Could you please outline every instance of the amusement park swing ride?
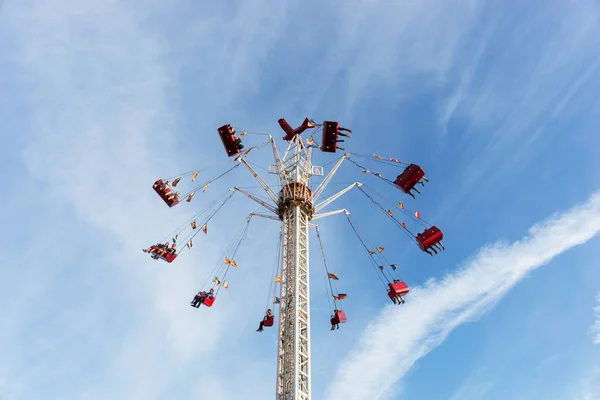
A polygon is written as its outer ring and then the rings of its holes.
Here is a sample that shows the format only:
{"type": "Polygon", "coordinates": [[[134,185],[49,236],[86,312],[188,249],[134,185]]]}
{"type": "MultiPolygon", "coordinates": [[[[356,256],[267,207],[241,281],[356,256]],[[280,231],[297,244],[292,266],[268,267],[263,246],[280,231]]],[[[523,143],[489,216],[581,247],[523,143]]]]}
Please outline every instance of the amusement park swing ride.
{"type": "MultiPolygon", "coordinates": [[[[170,263],[175,261],[184,248],[192,249],[194,237],[201,231],[206,234],[208,223],[233,195],[238,192],[254,201],[269,213],[253,212],[248,216],[245,227],[234,238],[210,276],[214,276],[209,286],[197,293],[190,304],[194,307],[214,307],[220,288],[228,288],[227,275],[232,267],[237,268],[235,257],[253,216],[281,221],[277,275],[274,280],[279,286],[279,296],[274,297],[273,303],[279,305],[276,400],[311,400],[309,268],[309,228],[315,228],[333,299],[334,308],[331,318],[332,331],[347,321],[346,313],[340,305],[347,294],[335,292],[331,281],[339,280],[337,275],[329,271],[318,226],[314,221],[337,214],[344,214],[352,230],[367,253],[373,265],[386,283],[387,294],[394,304],[403,304],[405,295],[409,294],[409,287],[397,274],[397,264],[390,264],[384,255],[382,247],[369,248],[346,209],[325,212],[321,210],[355,187],[361,192],[423,251],[433,256],[444,249],[442,242],[443,234],[441,230],[421,219],[420,212],[407,210],[401,201],[390,208],[381,205],[387,199],[374,190],[359,182],[355,182],[325,199],[320,197],[344,161],[351,163],[363,173],[374,176],[413,198],[420,193],[418,186],[425,186],[428,181],[422,168],[415,164],[406,164],[395,158],[385,158],[376,154],[371,156],[352,153],[343,154],[313,192],[309,187],[312,176],[323,176],[323,168],[312,164],[313,149],[318,149],[325,153],[335,153],[339,149],[340,137],[350,137],[351,130],[340,127],[339,122],[329,121],[318,124],[307,118],[295,130],[282,118],[278,122],[285,134],[283,138],[288,144],[282,157],[272,135],[255,133],[269,137],[267,141],[244,150],[242,139],[248,132],[227,124],[217,130],[229,159],[230,167],[220,174],[199,184],[195,183],[202,170],[157,180],[152,188],[169,207],[191,201],[198,190],[206,191],[208,185],[240,166],[245,166],[267,195],[266,200],[236,186],[210,204],[160,242],[143,250],[154,259],[170,263]],[[275,164],[269,165],[268,172],[278,176],[280,190],[276,193],[255,170],[246,158],[252,150],[258,150],[271,145],[275,164]],[[360,164],[365,159],[390,167],[404,168],[393,180],[360,164]],[[405,223],[396,218],[399,214],[421,227],[415,236],[405,223]],[[193,188],[183,195],[177,188],[183,180],[191,180],[193,188]],[[177,249],[177,240],[185,245],[177,249]]],[[[259,330],[275,325],[275,317],[269,310],[261,322],[259,330]]]]}

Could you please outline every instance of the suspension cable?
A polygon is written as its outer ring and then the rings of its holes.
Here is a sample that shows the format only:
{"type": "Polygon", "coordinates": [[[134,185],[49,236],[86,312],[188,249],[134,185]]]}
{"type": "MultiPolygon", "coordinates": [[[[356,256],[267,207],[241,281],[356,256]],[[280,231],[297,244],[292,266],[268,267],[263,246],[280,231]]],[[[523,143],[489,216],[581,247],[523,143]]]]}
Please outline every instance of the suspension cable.
{"type": "Polygon", "coordinates": [[[368,194],[360,187],[357,188],[370,199],[374,204],[378,206],[378,208],[388,215],[388,217],[392,219],[396,224],[398,226],[404,230],[406,235],[410,237],[412,241],[416,242],[415,235],[402,223],[398,221],[398,220],[388,213],[386,209],[384,208],[368,194]]]}
{"type": "Polygon", "coordinates": [[[216,163],[203,167],[200,168],[196,170],[190,171],[177,175],[164,178],[163,180],[168,181],[174,180],[175,179],[179,177],[184,177],[190,175],[191,175],[197,172],[200,173],[202,172],[210,169],[227,163],[234,162],[234,160],[227,159],[227,160],[216,163]]]}
{"type": "MultiPolygon", "coordinates": [[[[203,223],[202,226],[206,225],[227,202],[236,192],[237,191],[231,191],[230,193],[225,199],[210,215],[203,223]]],[[[193,239],[202,229],[198,230],[193,230],[191,234],[189,235],[184,239],[186,243],[190,243],[188,242],[193,239]]],[[[178,251],[178,254],[181,250],[181,247],[178,251]]]]}
{"type": "Polygon", "coordinates": [[[328,267],[326,258],[323,244],[318,226],[319,225],[315,225],[316,232],[319,243],[324,266],[326,274],[326,278],[329,284],[330,292],[333,299],[334,308],[331,308],[331,302],[328,295],[328,301],[331,313],[333,309],[337,309],[338,309],[337,302],[335,298],[334,289],[330,277],[330,272],[328,267]]]}
{"type": "Polygon", "coordinates": [[[350,153],[351,155],[359,157],[366,158],[372,161],[378,162],[383,164],[398,167],[409,165],[408,164],[399,160],[392,158],[385,159],[383,158],[378,158],[374,156],[356,153],[350,153]]]}
{"type": "MultiPolygon", "coordinates": [[[[242,232],[242,234],[239,240],[235,246],[231,255],[231,260],[235,261],[234,260],[235,256],[243,240],[245,240],[250,223],[251,219],[252,218],[248,216],[246,225],[242,232]]],[[[227,268],[226,268],[222,278],[224,282],[228,272],[231,267],[231,262],[229,265],[228,263],[227,268]]],[[[220,284],[216,291],[215,296],[219,291],[222,286],[220,284]]]]}
{"type": "MultiPolygon", "coordinates": [[[[367,246],[364,241],[359,234],[355,226],[352,222],[349,215],[347,214],[346,213],[346,217],[349,223],[357,237],[365,249],[369,254],[369,257],[371,260],[376,272],[379,267],[377,263],[374,259],[370,249],[367,246]]],[[[380,277],[379,278],[383,285],[387,287],[387,284],[381,278],[381,274],[376,274],[380,277]]],[[[389,283],[389,281],[386,276],[386,281],[387,279],[389,283]]]]}
{"type": "Polygon", "coordinates": [[[368,169],[352,160],[353,159],[348,158],[348,162],[349,161],[356,166],[360,168],[363,172],[372,174],[373,175],[394,186],[395,186],[394,181],[391,180],[384,177],[379,173],[378,172],[374,173],[373,173],[368,169]]]}
{"type": "MultiPolygon", "coordinates": [[[[424,219],[416,217],[414,213],[410,212],[397,204],[396,203],[394,207],[398,209],[410,218],[421,225],[425,227],[429,227],[433,225],[424,219]]],[[[371,191],[376,195],[383,199],[391,203],[394,203],[394,201],[386,197],[374,189],[366,185],[363,185],[363,188],[365,188],[371,191]]]]}
{"type": "Polygon", "coordinates": [[[271,297],[276,297],[275,293],[276,291],[275,289],[276,285],[275,280],[277,275],[278,267],[280,266],[282,253],[283,239],[283,225],[280,229],[278,245],[278,249],[277,249],[275,262],[272,271],[269,288],[268,290],[266,303],[265,310],[269,308],[269,304],[272,300],[271,301],[271,297]]]}
{"type": "Polygon", "coordinates": [[[188,197],[190,195],[203,188],[227,174],[240,165],[241,164],[237,163],[230,168],[216,177],[207,181],[200,185],[194,188],[187,193],[181,196],[180,198],[188,197]]]}
{"type": "Polygon", "coordinates": [[[229,190],[228,191],[219,196],[217,199],[213,200],[210,204],[187,220],[183,225],[181,225],[169,234],[163,238],[158,242],[163,242],[166,240],[168,241],[176,235],[180,234],[191,222],[195,220],[202,215],[210,210],[221,198],[225,198],[229,190]]]}

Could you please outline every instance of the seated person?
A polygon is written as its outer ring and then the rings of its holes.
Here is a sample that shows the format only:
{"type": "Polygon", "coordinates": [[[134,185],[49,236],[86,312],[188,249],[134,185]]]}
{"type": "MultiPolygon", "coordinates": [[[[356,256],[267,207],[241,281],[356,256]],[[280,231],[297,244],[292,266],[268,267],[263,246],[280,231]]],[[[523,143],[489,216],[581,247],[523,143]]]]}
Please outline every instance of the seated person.
{"type": "Polygon", "coordinates": [[[214,296],[214,289],[211,288],[208,293],[204,291],[198,292],[195,296],[191,303],[191,306],[198,308],[202,304],[204,304],[205,299],[212,299],[214,296]]]}
{"type": "MultiPolygon", "coordinates": [[[[397,295],[392,299],[394,304],[404,304],[405,302],[405,301],[402,296],[398,295],[397,295]]],[[[399,283],[401,282],[397,279],[395,279],[394,278],[393,283],[399,283]]]]}
{"type": "Polygon", "coordinates": [[[190,304],[193,307],[199,308],[200,304],[202,304],[207,295],[208,294],[204,291],[201,291],[197,293],[194,298],[190,304]]]}
{"type": "Polygon", "coordinates": [[[207,294],[206,298],[208,299],[212,299],[214,296],[214,290],[212,287],[207,294]]]}
{"type": "Polygon", "coordinates": [[[262,321],[260,322],[259,327],[257,330],[257,332],[262,332],[264,329],[264,325],[265,321],[271,318],[273,318],[273,315],[271,309],[268,309],[262,321]]]}
{"type": "Polygon", "coordinates": [[[334,310],[334,314],[331,318],[331,323],[332,325],[330,330],[339,329],[339,322],[338,311],[340,311],[336,309],[334,310]]]}

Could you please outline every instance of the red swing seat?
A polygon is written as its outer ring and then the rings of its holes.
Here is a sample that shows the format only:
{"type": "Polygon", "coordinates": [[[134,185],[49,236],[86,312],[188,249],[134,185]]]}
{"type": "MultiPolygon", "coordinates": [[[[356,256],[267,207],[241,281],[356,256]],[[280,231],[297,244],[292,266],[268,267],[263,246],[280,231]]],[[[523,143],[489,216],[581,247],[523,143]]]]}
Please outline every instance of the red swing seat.
{"type": "Polygon", "coordinates": [[[169,263],[173,262],[177,257],[179,255],[175,254],[172,254],[167,252],[164,256],[159,254],[161,254],[161,250],[158,246],[154,245],[150,247],[150,253],[153,254],[159,255],[160,259],[169,263]]]}
{"type": "Polygon", "coordinates": [[[218,128],[218,132],[228,156],[229,157],[233,155],[238,154],[242,152],[243,146],[240,142],[236,143],[237,138],[236,137],[234,128],[229,124],[227,124],[218,128]]]}
{"type": "Polygon", "coordinates": [[[207,307],[212,307],[212,306],[216,299],[216,296],[211,297],[213,298],[206,298],[203,302],[202,304],[207,307]]]}
{"type": "Polygon", "coordinates": [[[415,164],[410,164],[402,173],[402,174],[397,176],[396,181],[395,179],[394,184],[404,192],[408,194],[425,175],[424,170],[419,166],[415,164]]]}
{"type": "Polygon", "coordinates": [[[177,195],[173,193],[170,187],[161,179],[159,179],[153,184],[153,188],[156,192],[161,198],[169,207],[173,207],[179,203],[179,199],[177,195]]]}
{"type": "Polygon", "coordinates": [[[265,320],[263,322],[263,326],[268,327],[272,327],[274,323],[274,316],[270,316],[265,320]]]}
{"type": "Polygon", "coordinates": [[[443,238],[443,233],[440,229],[435,226],[426,229],[424,232],[417,235],[416,239],[421,250],[426,251],[435,245],[441,242],[443,238]]]}
{"type": "Polygon", "coordinates": [[[405,282],[401,281],[403,282],[390,283],[387,285],[391,288],[388,292],[388,297],[391,299],[397,298],[395,297],[399,296],[403,296],[409,293],[409,288],[408,286],[405,282]]]}
{"type": "Polygon", "coordinates": [[[347,322],[347,318],[345,312],[341,310],[339,310],[330,321],[332,325],[336,325],[340,323],[345,323],[347,322]]]}

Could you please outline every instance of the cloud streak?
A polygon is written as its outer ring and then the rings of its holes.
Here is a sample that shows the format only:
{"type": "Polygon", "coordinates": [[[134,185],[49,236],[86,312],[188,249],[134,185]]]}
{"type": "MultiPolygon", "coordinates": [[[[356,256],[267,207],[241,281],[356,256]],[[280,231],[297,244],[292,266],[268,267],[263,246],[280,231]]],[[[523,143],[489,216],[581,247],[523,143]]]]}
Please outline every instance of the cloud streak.
{"type": "Polygon", "coordinates": [[[358,347],[341,363],[336,376],[328,390],[327,398],[332,400],[345,399],[349,400],[390,398],[394,384],[421,358],[441,344],[453,329],[464,323],[478,318],[488,310],[529,273],[566,251],[588,241],[600,231],[600,192],[596,192],[584,203],[559,216],[547,220],[531,228],[527,237],[511,244],[496,244],[484,248],[474,257],[466,262],[458,272],[449,275],[439,282],[432,281],[423,286],[413,289],[411,301],[403,308],[388,306],[373,323],[367,327],[358,347]]]}

